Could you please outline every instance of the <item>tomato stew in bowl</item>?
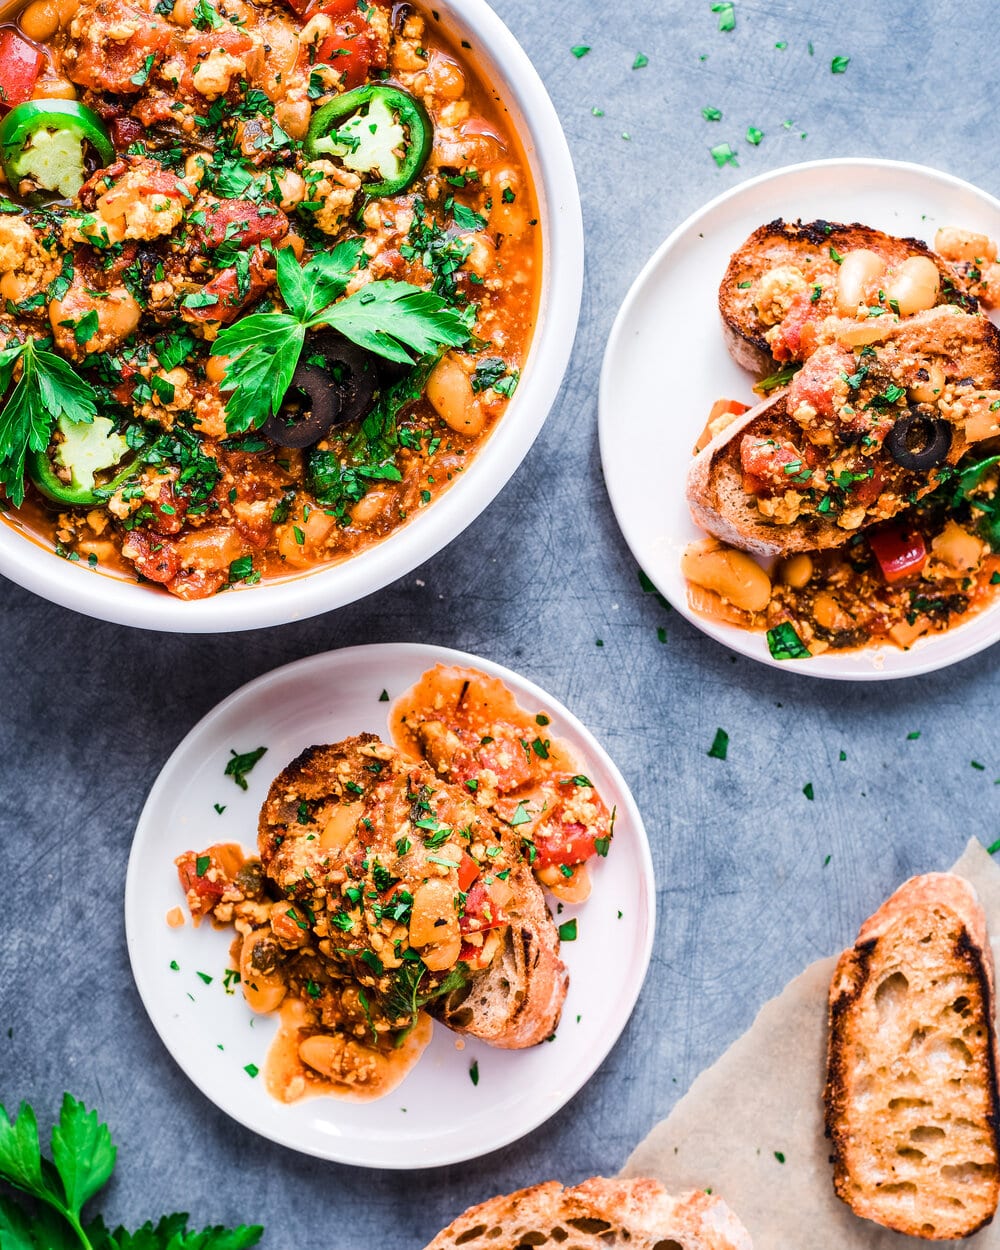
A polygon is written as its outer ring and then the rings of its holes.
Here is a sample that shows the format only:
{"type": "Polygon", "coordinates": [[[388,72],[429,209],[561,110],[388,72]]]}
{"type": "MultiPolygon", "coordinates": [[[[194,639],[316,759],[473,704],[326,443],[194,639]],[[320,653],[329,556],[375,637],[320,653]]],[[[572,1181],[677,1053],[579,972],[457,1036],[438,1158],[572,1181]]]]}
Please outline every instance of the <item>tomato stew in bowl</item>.
{"type": "Polygon", "coordinates": [[[517,388],[534,332],[542,280],[540,213],[531,174],[510,116],[463,41],[452,41],[434,15],[409,4],[323,0],[32,0],[14,23],[0,27],[0,148],[5,180],[0,215],[0,378],[6,401],[0,421],[0,479],[8,523],[68,560],[190,600],[343,561],[374,545],[433,503],[463,472],[497,425],[517,388]]]}

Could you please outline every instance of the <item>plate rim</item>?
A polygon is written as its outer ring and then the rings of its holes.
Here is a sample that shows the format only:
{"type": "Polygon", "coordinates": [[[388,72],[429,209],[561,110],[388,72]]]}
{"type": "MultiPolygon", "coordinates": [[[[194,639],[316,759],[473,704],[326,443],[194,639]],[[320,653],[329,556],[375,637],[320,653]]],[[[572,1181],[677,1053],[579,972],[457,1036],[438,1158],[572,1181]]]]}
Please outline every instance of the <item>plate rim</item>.
{"type": "MultiPolygon", "coordinates": [[[[611,1053],[634,1014],[648,974],[657,923],[656,880],[648,834],[635,797],[613,758],[591,730],[563,703],[529,679],[492,660],[453,648],[416,642],[364,644],[327,650],[287,663],[251,679],[215,705],[191,727],[163,763],[149,791],[135,825],[126,869],[123,905],[127,949],[132,980],[147,1017],[168,1056],[190,1083],[220,1111],[262,1138],[305,1155],[353,1167],[400,1171],[446,1166],[482,1158],[529,1135],[569,1103],[590,1080],[611,1053]],[[627,1007],[567,1082],[557,1100],[538,1099],[535,1111],[515,1126],[501,1131],[487,1150],[449,1149],[433,1160],[408,1163],[397,1159],[351,1158],[337,1146],[343,1139],[331,1136],[320,1144],[304,1144],[300,1137],[263,1130],[246,1114],[222,1104],[190,1063],[177,1055],[166,1036],[167,1013],[138,972],[141,938],[140,834],[170,787],[190,740],[211,728],[245,698],[271,686],[278,686],[291,675],[337,662],[348,663],[382,655],[391,650],[419,657],[426,669],[437,663],[460,664],[477,668],[502,680],[515,679],[515,697],[531,696],[553,711],[569,728],[594,744],[627,810],[639,864],[638,895],[646,910],[645,926],[640,918],[635,925],[639,955],[628,972],[634,982],[627,1007]]],[[[378,1151],[377,1142],[367,1148],[378,1151]]]]}
{"type": "MultiPolygon", "coordinates": [[[[617,525],[634,560],[642,568],[636,549],[635,527],[627,520],[611,487],[606,466],[607,452],[613,433],[611,414],[611,376],[636,305],[665,257],[694,226],[719,208],[758,187],[820,169],[878,169],[916,175],[973,194],[1000,213],[1000,197],[952,173],[922,163],[869,156],[844,156],[824,158],[780,166],[739,182],[697,208],[668,234],[644,263],[620,305],[609,334],[601,368],[598,397],[598,441],[604,484],[617,525]]],[[[903,669],[886,671],[877,665],[878,653],[891,653],[888,648],[866,648],[848,654],[862,657],[868,652],[871,662],[867,668],[831,671],[820,668],[825,656],[799,660],[780,661],[742,641],[764,639],[761,631],[745,630],[698,615],[660,583],[654,574],[647,574],[656,588],[693,627],[723,646],[765,666],[818,680],[854,682],[905,680],[957,665],[1000,642],[1000,600],[955,629],[971,626],[989,611],[999,616],[993,634],[959,646],[956,653],[942,660],[934,656],[934,643],[940,638],[956,635],[952,630],[929,638],[904,654],[914,660],[903,669]]]]}

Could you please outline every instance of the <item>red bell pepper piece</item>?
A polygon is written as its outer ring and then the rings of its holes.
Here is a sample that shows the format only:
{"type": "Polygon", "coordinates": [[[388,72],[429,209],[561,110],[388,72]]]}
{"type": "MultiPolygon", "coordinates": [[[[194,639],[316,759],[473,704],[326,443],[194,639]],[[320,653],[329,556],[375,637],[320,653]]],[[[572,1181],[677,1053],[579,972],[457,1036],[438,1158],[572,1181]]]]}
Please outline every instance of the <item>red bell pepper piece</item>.
{"type": "Polygon", "coordinates": [[[30,99],[45,59],[43,53],[12,28],[0,29],[0,105],[12,107],[30,99]]]}
{"type": "Polygon", "coordinates": [[[877,528],[868,534],[868,541],[887,583],[891,584],[917,575],[924,567],[927,561],[927,549],[922,535],[902,522],[877,528]]]}

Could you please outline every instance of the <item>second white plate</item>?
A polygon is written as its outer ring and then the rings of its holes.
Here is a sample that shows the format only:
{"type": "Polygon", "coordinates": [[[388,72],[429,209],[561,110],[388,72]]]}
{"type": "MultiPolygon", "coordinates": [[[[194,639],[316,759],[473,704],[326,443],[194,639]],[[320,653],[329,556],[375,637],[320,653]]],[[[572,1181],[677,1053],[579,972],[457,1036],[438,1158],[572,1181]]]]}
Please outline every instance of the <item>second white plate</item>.
{"type": "Polygon", "coordinates": [[[952,225],[1000,237],[1000,200],[953,176],[920,165],[861,158],[820,161],[784,168],[743,183],[701,209],[666,240],[637,279],[619,313],[607,346],[600,391],[600,448],[605,479],[619,525],[640,566],[673,606],[696,626],[731,649],[765,663],[815,677],[854,680],[889,679],[925,673],[962,660],[1000,639],[1000,602],[946,633],[922,639],[907,653],[890,646],[827,654],[801,661],[774,661],[764,636],[697,615],[689,609],[680,560],[686,544],[704,535],[691,520],[685,498],[685,479],[694,444],[716,399],[726,397],[753,404],[753,378],[732,361],[722,337],[717,290],[730,256],[755,228],[776,218],[862,223],[895,234],[931,241],[939,225],[952,225]]]}
{"type": "Polygon", "coordinates": [[[165,765],[140,816],[128,868],[125,903],[128,949],[138,989],[155,1028],[178,1064],[207,1097],[229,1115],[267,1138],[306,1153],[344,1163],[381,1168],[425,1168],[478,1157],[521,1137],[560,1109],[588,1079],[613,1046],[631,1014],[648,966],[654,929],[655,894],[649,848],[639,812],[621,774],[588,730],[559,703],[516,673],[461,652],[415,644],[363,646],[311,657],[265,675],[230,696],[193,728],[165,765]],[[224,979],[232,934],[209,926],[169,928],[166,913],[184,903],[173,862],[176,855],[224,840],[256,846],[257,814],[273,777],[305,747],[368,731],[387,735],[387,713],[393,701],[436,663],[471,665],[504,681],[524,708],[550,716],[551,734],[571,744],[609,807],[617,807],[616,835],[609,854],[592,869],[595,889],[585,905],[564,908],[559,921],[578,916],[578,940],[563,943],[562,956],[570,972],[570,988],[555,1039],[525,1052],[498,1051],[472,1038],[459,1049],[457,1036],[437,1024],[428,1049],[400,1086],[380,1101],[361,1103],[319,1097],[285,1106],[266,1093],[262,1072],[277,1020],[253,1015],[224,979]],[[242,791],[223,773],[232,749],[245,752],[267,747],[242,791]],[[469,1069],[478,1064],[478,1084],[473,1084],[469,1069]]]}

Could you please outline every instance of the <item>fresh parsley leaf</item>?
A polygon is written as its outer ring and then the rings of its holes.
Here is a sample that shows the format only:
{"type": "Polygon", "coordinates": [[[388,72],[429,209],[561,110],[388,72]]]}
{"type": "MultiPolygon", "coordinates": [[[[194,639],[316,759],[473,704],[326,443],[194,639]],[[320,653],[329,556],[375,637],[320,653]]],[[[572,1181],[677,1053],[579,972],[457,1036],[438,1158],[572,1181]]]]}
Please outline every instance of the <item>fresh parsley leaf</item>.
{"type": "Polygon", "coordinates": [[[20,360],[22,372],[0,414],[0,484],[4,485],[11,503],[16,506],[23,502],[25,464],[28,453],[46,449],[54,422],[62,416],[74,423],[91,423],[96,415],[96,397],[92,387],[78,376],[65,360],[51,352],[40,348],[31,339],[0,351],[0,392],[5,392],[10,385],[15,364],[20,360]]]}
{"type": "Polygon", "coordinates": [[[317,317],[316,323],[330,326],[357,344],[388,359],[401,363],[413,363],[411,352],[419,356],[428,355],[441,346],[458,347],[469,343],[470,333],[463,315],[437,295],[404,282],[381,281],[371,283],[353,295],[333,305],[317,317]]]}
{"type": "Polygon", "coordinates": [[[788,385],[801,367],[801,362],[793,362],[784,366],[780,370],[757,383],[754,389],[763,394],[767,394],[780,387],[788,385]]]}
{"type": "Polygon", "coordinates": [[[201,31],[218,29],[224,25],[223,20],[213,5],[207,0],[197,0],[192,17],[192,26],[201,31]]]}
{"type": "Polygon", "coordinates": [[[279,410],[297,366],[305,340],[305,327],[291,315],[277,313],[259,313],[243,318],[223,330],[216,339],[212,355],[230,356],[221,389],[232,392],[226,404],[226,427],[231,434],[261,427],[272,414],[279,410]]]}
{"type": "Polygon", "coordinates": [[[299,265],[292,250],[286,247],[277,253],[277,268],[279,289],[292,314],[298,318],[308,320],[343,294],[363,253],[363,240],[359,238],[340,243],[330,251],[317,254],[304,266],[299,265]]]}
{"type": "Polygon", "coordinates": [[[83,1207],[108,1181],[115,1167],[116,1151],[107,1126],[99,1122],[96,1111],[89,1111],[69,1095],[65,1093],[58,1123],[52,1131],[52,1158],[61,1179],[67,1204],[72,1211],[78,1215],[83,1207]]]}
{"type": "Polygon", "coordinates": [[[786,621],[768,630],[766,636],[771,657],[777,660],[802,659],[811,657],[811,653],[799,636],[793,625],[786,621]]]}
{"type": "Polygon", "coordinates": [[[300,266],[289,248],[278,253],[278,286],[291,312],[261,312],[240,319],[218,334],[212,355],[229,357],[222,389],[231,393],[226,406],[226,428],[233,434],[261,427],[271,415],[279,412],[302,352],[307,330],[327,325],[368,350],[399,363],[413,364],[416,356],[436,354],[441,348],[467,345],[471,336],[466,316],[440,296],[403,282],[373,281],[346,299],[340,299],[361,253],[360,240],[347,241],[300,266]]]}
{"type": "Polygon", "coordinates": [[[150,1221],[132,1234],[120,1227],[110,1232],[100,1216],[85,1225],[81,1221],[81,1209],[108,1182],[115,1164],[116,1151],[106,1126],[98,1121],[97,1114],[66,1093],[59,1120],[52,1133],[52,1160],[41,1157],[36,1117],[30,1105],[22,1104],[14,1123],[0,1104],[0,1180],[28,1194],[37,1204],[28,1209],[0,1194],[0,1247],[4,1250],[247,1250],[259,1243],[263,1230],[260,1226],[212,1227],[199,1232],[188,1232],[186,1214],[167,1215],[154,1226],[150,1221]]]}
{"type": "Polygon", "coordinates": [[[22,1103],[16,1121],[11,1122],[5,1109],[0,1104],[0,1178],[19,1189],[37,1196],[54,1194],[42,1173],[40,1148],[36,1118],[33,1110],[28,1104],[22,1103]]]}
{"type": "Polygon", "coordinates": [[[735,17],[735,8],[733,3],[726,0],[726,2],[719,2],[711,4],[711,12],[719,14],[718,26],[719,32],[726,32],[734,30],[736,22],[735,17]]]}

